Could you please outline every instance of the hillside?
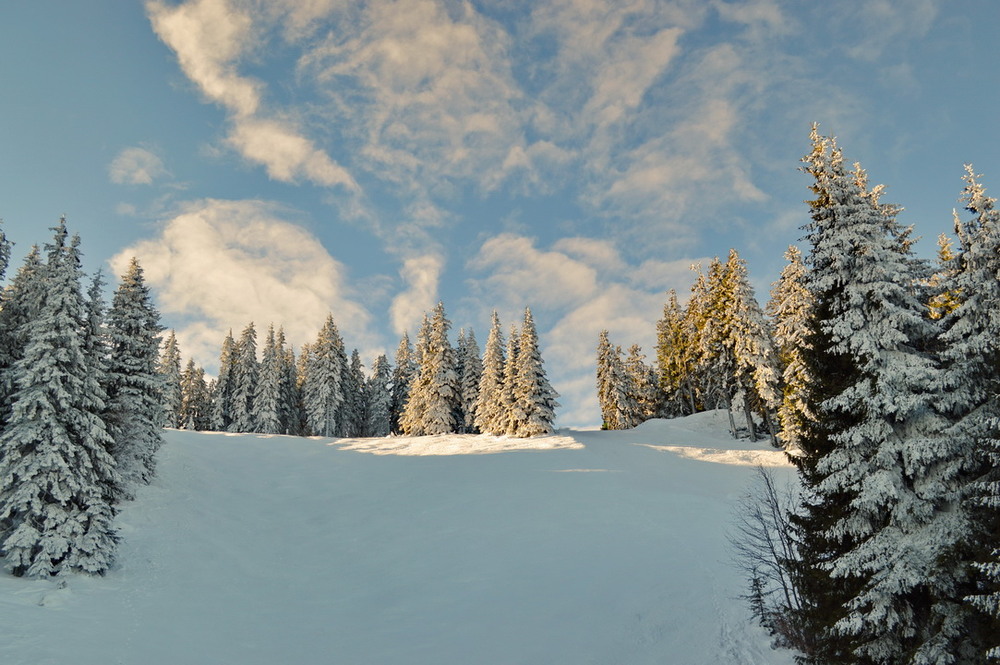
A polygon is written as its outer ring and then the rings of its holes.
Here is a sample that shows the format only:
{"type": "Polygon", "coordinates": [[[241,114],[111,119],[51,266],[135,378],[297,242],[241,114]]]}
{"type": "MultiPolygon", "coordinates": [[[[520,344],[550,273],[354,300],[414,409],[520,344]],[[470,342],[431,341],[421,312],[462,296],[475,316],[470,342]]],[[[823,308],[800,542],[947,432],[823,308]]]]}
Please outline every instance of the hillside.
{"type": "Polygon", "coordinates": [[[69,577],[55,582],[0,577],[0,662],[7,664],[263,665],[333,663],[349,665],[554,664],[790,664],[790,653],[772,651],[737,597],[744,582],[728,563],[724,536],[735,499],[746,489],[754,463],[782,464],[778,452],[729,439],[716,413],[672,421],[653,421],[629,432],[562,430],[557,436],[524,440],[474,436],[349,440],[167,432],[156,479],[118,518],[123,539],[117,568],[104,578],[69,577]]]}

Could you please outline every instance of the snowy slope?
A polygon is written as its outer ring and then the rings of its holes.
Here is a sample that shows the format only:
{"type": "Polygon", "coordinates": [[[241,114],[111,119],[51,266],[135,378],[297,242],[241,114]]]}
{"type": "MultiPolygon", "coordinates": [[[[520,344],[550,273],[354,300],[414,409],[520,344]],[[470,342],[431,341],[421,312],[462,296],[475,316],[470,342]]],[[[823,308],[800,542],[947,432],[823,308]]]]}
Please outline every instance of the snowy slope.
{"type": "Polygon", "coordinates": [[[727,562],[725,533],[734,501],[748,484],[754,462],[782,465],[780,453],[728,439],[718,415],[705,414],[677,421],[653,421],[626,432],[560,431],[559,436],[525,440],[462,436],[353,441],[167,431],[157,478],[119,517],[123,541],[117,569],[104,578],[69,577],[63,582],[0,578],[0,663],[104,665],[262,664],[429,665],[472,664],[787,664],[791,654],[772,651],[737,597],[744,583],[727,562]]]}

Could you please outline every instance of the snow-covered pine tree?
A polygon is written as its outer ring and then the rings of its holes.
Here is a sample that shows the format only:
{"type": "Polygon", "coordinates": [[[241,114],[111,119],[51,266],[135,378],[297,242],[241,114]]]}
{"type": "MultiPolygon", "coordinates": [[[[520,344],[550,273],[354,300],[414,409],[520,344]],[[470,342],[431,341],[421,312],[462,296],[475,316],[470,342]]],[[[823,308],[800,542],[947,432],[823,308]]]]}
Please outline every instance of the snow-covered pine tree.
{"type": "Polygon", "coordinates": [[[391,384],[390,431],[397,434],[402,432],[400,425],[400,419],[403,413],[408,398],[410,385],[412,384],[416,368],[413,358],[413,351],[408,334],[404,332],[397,349],[395,356],[395,365],[393,369],[391,384]]]}
{"type": "Polygon", "coordinates": [[[656,372],[645,361],[645,357],[639,345],[633,344],[629,349],[624,362],[624,367],[637,407],[636,415],[637,425],[650,419],[659,417],[663,409],[664,400],[658,384],[656,372]]]}
{"type": "Polygon", "coordinates": [[[162,382],[162,410],[164,427],[179,428],[181,424],[179,413],[181,404],[181,356],[176,337],[175,330],[170,330],[162,349],[158,367],[162,382]]]}
{"type": "Polygon", "coordinates": [[[416,380],[412,386],[402,422],[404,432],[410,435],[431,435],[455,432],[458,427],[456,416],[460,404],[459,378],[456,372],[456,354],[447,337],[451,323],[446,316],[443,304],[439,302],[431,317],[425,344],[423,332],[418,349],[420,363],[416,380]]]}
{"type": "Polygon", "coordinates": [[[558,394],[551,386],[547,378],[538,343],[537,333],[530,309],[526,308],[519,338],[514,389],[515,400],[512,415],[514,421],[512,435],[519,437],[529,437],[552,434],[555,410],[559,405],[557,401],[558,394]]]}
{"type": "Polygon", "coordinates": [[[816,417],[812,407],[813,400],[810,391],[812,383],[803,354],[808,350],[808,338],[812,317],[812,296],[807,286],[807,271],[802,259],[801,251],[796,246],[790,246],[784,255],[787,263],[776,282],[772,285],[771,298],[767,310],[774,322],[774,339],[782,372],[782,392],[777,414],[779,425],[778,439],[787,451],[798,451],[801,432],[808,423],[815,423],[816,417]]]}
{"type": "MultiPolygon", "coordinates": [[[[831,655],[821,657],[819,662],[937,663],[965,661],[962,611],[952,596],[957,582],[950,557],[965,527],[963,513],[955,502],[955,477],[962,464],[960,445],[940,435],[945,424],[934,408],[940,397],[941,375],[935,361],[923,349],[933,348],[935,334],[916,286],[926,275],[910,250],[906,232],[894,221],[898,208],[878,202],[879,189],[867,190],[867,178],[858,165],[852,173],[844,168],[842,156],[833,139],[820,139],[813,130],[814,150],[805,162],[816,181],[813,223],[806,226],[811,244],[809,283],[815,298],[819,335],[810,338],[811,354],[822,348],[829,357],[848,359],[848,371],[829,382],[834,365],[816,376],[826,398],[818,407],[828,447],[815,459],[811,474],[803,474],[807,490],[806,541],[813,555],[818,542],[822,559],[809,562],[831,578],[826,584],[839,587],[816,599],[831,612],[824,619],[833,637],[831,655]],[[831,596],[836,597],[839,607],[832,607],[831,596]]],[[[815,454],[816,447],[804,436],[806,454],[815,454]]]]}
{"type": "Polygon", "coordinates": [[[77,240],[67,247],[65,220],[59,220],[45,266],[35,263],[33,273],[38,282],[37,301],[25,307],[33,316],[23,322],[22,336],[28,341],[21,356],[11,368],[14,388],[10,418],[0,438],[0,521],[3,526],[0,547],[12,574],[43,577],[73,570],[102,575],[112,564],[118,539],[112,524],[115,514],[110,493],[121,484],[114,457],[107,451],[113,442],[99,413],[104,409],[101,387],[85,353],[86,308],[81,292],[81,276],[77,240]]]}
{"type": "Polygon", "coordinates": [[[515,391],[517,371],[517,360],[519,353],[520,332],[516,326],[512,324],[509,331],[505,353],[505,359],[503,385],[500,395],[497,424],[495,434],[512,436],[516,431],[516,422],[512,419],[516,402],[516,395],[515,391]]]}
{"type": "Polygon", "coordinates": [[[312,435],[330,437],[338,436],[338,418],[344,398],[343,388],[347,366],[347,360],[343,342],[332,315],[328,315],[323,327],[320,331],[314,344],[308,346],[308,354],[303,350],[306,365],[302,387],[304,412],[308,430],[312,435]]]}
{"type": "Polygon", "coordinates": [[[372,365],[372,373],[368,380],[365,394],[368,402],[365,409],[366,421],[362,435],[369,437],[381,437],[388,436],[390,432],[390,409],[392,398],[390,387],[392,371],[387,358],[384,354],[378,356],[372,365]]]}
{"type": "Polygon", "coordinates": [[[302,411],[300,386],[295,355],[291,347],[286,348],[286,340],[283,328],[279,328],[276,339],[276,344],[281,360],[282,373],[280,386],[279,421],[282,433],[293,435],[298,434],[302,431],[302,411]]]}
{"type": "Polygon", "coordinates": [[[742,395],[743,408],[746,415],[748,430],[752,438],[756,439],[756,427],[753,417],[754,413],[760,417],[773,444],[777,446],[775,420],[780,401],[780,370],[771,332],[750,283],[745,263],[735,250],[731,250],[725,266],[727,286],[733,315],[730,331],[734,362],[734,381],[738,390],[742,395]]]}
{"type": "Polygon", "coordinates": [[[459,350],[461,372],[460,377],[461,411],[463,420],[460,424],[461,431],[468,433],[479,433],[475,422],[476,402],[479,392],[479,385],[483,370],[483,362],[480,356],[480,350],[473,330],[470,328],[468,332],[464,334],[459,350]]]}
{"type": "Polygon", "coordinates": [[[431,322],[429,317],[425,314],[418,332],[413,354],[414,368],[407,390],[406,401],[400,414],[399,424],[400,432],[413,436],[423,435],[424,419],[427,407],[428,394],[430,390],[431,375],[423,370],[424,358],[428,356],[431,336],[431,322]]]}
{"type": "Polygon", "coordinates": [[[254,323],[250,322],[243,331],[236,345],[231,377],[232,391],[230,406],[231,421],[227,429],[231,432],[254,432],[256,423],[253,398],[259,379],[260,370],[257,355],[256,333],[254,323]]]}
{"type": "Polygon", "coordinates": [[[640,424],[640,408],[631,379],[627,371],[620,346],[612,345],[606,329],[599,334],[596,365],[598,397],[602,413],[602,428],[610,430],[628,429],[640,424]]]}
{"type": "Polygon", "coordinates": [[[948,265],[942,290],[956,295],[956,306],[942,318],[941,355],[946,369],[941,403],[953,423],[946,432],[946,439],[962,447],[965,453],[960,494],[968,500],[962,505],[969,510],[970,527],[953,565],[961,572],[968,572],[971,562],[979,570],[969,575],[964,586],[973,607],[985,612],[987,619],[979,627],[970,616],[964,629],[970,644],[979,644],[979,657],[988,649],[991,658],[1000,658],[1000,551],[995,535],[1000,531],[1000,487],[996,483],[1000,448],[1000,312],[996,305],[1000,296],[1000,212],[971,166],[967,165],[961,202],[972,217],[963,223],[956,213],[956,232],[961,246],[948,265]]]}
{"type": "Polygon", "coordinates": [[[487,338],[483,359],[481,375],[474,407],[474,425],[479,432],[491,434],[501,434],[501,411],[505,369],[504,341],[498,314],[494,309],[490,332],[487,338]]]}
{"type": "Polygon", "coordinates": [[[126,492],[131,493],[131,485],[149,483],[155,473],[155,455],[162,442],[160,427],[162,411],[161,379],[157,368],[162,328],[139,262],[133,257],[114,294],[108,316],[108,331],[111,350],[107,376],[108,411],[109,430],[114,439],[113,451],[119,471],[126,482],[126,492]]]}
{"type": "Polygon", "coordinates": [[[269,325],[259,367],[258,379],[253,391],[252,410],[254,421],[252,431],[267,434],[280,434],[284,432],[281,422],[282,384],[285,377],[283,350],[279,348],[273,325],[269,325]]]}
{"type": "Polygon", "coordinates": [[[42,297],[42,274],[44,267],[39,248],[36,244],[32,247],[12,281],[4,290],[0,302],[0,425],[6,423],[9,417],[12,404],[13,394],[16,390],[12,369],[14,365],[23,355],[27,341],[25,324],[37,316],[37,310],[42,297]]]}
{"type": "Polygon", "coordinates": [[[366,380],[364,375],[363,366],[358,350],[354,348],[344,378],[343,391],[344,397],[339,418],[340,428],[340,437],[361,437],[366,419],[366,380]]]}
{"type": "Polygon", "coordinates": [[[232,420],[231,410],[233,389],[233,367],[236,360],[237,346],[230,329],[223,341],[221,349],[218,375],[215,381],[212,393],[213,403],[211,418],[211,428],[215,431],[228,431],[232,420]]]}
{"type": "Polygon", "coordinates": [[[675,417],[696,412],[694,385],[688,360],[691,350],[691,342],[686,334],[685,313],[679,304],[676,292],[671,288],[664,309],[664,313],[657,325],[657,366],[660,390],[663,395],[665,416],[675,417]]]}
{"type": "Polygon", "coordinates": [[[181,427],[185,429],[203,431],[211,428],[211,417],[212,403],[210,391],[205,379],[204,369],[196,366],[193,359],[189,359],[182,374],[181,385],[181,407],[178,415],[181,427]]]}

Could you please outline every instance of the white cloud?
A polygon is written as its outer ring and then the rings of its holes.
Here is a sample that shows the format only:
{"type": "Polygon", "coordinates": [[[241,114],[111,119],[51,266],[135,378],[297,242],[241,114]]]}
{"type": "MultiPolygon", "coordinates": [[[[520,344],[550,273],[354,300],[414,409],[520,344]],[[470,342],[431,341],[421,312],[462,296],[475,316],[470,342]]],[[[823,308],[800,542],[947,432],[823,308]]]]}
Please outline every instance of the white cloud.
{"type": "Polygon", "coordinates": [[[368,348],[376,344],[369,330],[371,316],[348,287],[343,266],[331,257],[316,238],[300,226],[281,219],[273,206],[257,200],[225,201],[212,199],[189,203],[164,224],[159,235],[122,250],[111,262],[114,270],[121,275],[132,255],[139,259],[151,287],[156,291],[158,304],[167,320],[179,321],[178,334],[184,353],[211,367],[216,362],[223,337],[230,328],[238,332],[252,320],[260,331],[268,324],[283,325],[290,342],[299,345],[314,338],[327,314],[332,312],[349,346],[368,348]]]}
{"type": "Polygon", "coordinates": [[[138,147],[130,147],[124,149],[114,158],[109,166],[109,176],[112,183],[119,184],[152,184],[155,179],[168,174],[159,156],[154,152],[146,148],[138,147]]]}
{"type": "Polygon", "coordinates": [[[414,0],[400,3],[382,2],[367,3],[351,25],[341,25],[323,44],[306,52],[300,65],[333,101],[333,117],[350,122],[350,131],[364,142],[360,155],[368,169],[407,187],[418,177],[423,184],[419,187],[436,186],[443,178],[458,177],[489,191],[503,179],[502,163],[512,146],[524,144],[518,113],[513,106],[522,95],[509,69],[510,35],[466,3],[449,5],[435,0],[414,0]]]}
{"type": "MultiPolygon", "coordinates": [[[[155,32],[176,54],[182,70],[210,101],[220,104],[229,112],[232,127],[226,142],[248,160],[265,166],[271,178],[292,183],[302,178],[322,186],[342,185],[352,190],[358,190],[357,184],[347,171],[301,132],[292,122],[262,111],[264,82],[239,74],[238,65],[260,40],[252,14],[229,0],[192,0],[177,6],[168,6],[157,0],[151,0],[146,7],[155,32]]],[[[315,18],[314,12],[325,10],[327,3],[313,2],[307,6],[311,11],[290,14],[294,20],[306,23],[315,18]]]]}
{"type": "Polygon", "coordinates": [[[414,331],[419,325],[424,314],[430,312],[438,301],[438,285],[444,266],[444,259],[438,255],[429,254],[406,258],[399,274],[407,286],[406,290],[397,295],[390,306],[390,315],[394,331],[398,334],[408,331],[414,331]]]}

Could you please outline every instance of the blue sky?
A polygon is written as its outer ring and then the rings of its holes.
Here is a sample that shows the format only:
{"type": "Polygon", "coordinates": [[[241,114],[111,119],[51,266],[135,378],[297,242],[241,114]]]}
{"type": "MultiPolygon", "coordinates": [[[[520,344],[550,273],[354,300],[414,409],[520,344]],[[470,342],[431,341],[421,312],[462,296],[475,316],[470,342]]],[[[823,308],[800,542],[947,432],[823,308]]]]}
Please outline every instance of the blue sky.
{"type": "Polygon", "coordinates": [[[1000,143],[995,125],[1000,48],[992,30],[1000,11],[992,0],[954,3],[933,0],[845,2],[528,0],[360,2],[341,0],[202,0],[153,2],[37,0],[0,9],[0,215],[19,259],[62,213],[82,238],[88,268],[119,274],[132,254],[141,258],[167,326],[177,329],[184,353],[213,370],[222,336],[250,322],[283,324],[296,346],[314,335],[329,311],[369,364],[377,352],[393,353],[402,330],[414,331],[422,313],[442,299],[456,328],[471,327],[483,343],[493,307],[507,325],[532,306],[551,379],[562,396],[561,425],[597,423],[592,360],[599,330],[607,327],[615,344],[640,343],[650,356],[666,290],[690,288],[689,265],[736,248],[748,262],[762,303],[807,215],[808,179],[797,170],[812,121],[838,138],[849,160],[858,160],[925,239],[919,249],[930,256],[937,234],[949,231],[965,162],[972,162],[992,193],[1000,190],[1000,143]]]}

